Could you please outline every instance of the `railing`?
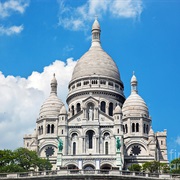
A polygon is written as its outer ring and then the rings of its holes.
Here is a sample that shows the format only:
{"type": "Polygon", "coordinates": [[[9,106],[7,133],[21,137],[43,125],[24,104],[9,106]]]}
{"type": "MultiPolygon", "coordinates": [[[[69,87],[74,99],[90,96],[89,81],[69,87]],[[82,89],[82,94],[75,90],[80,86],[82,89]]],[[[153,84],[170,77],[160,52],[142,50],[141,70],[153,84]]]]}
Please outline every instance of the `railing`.
{"type": "Polygon", "coordinates": [[[48,171],[44,171],[36,172],[34,171],[22,173],[14,173],[8,174],[10,173],[4,173],[0,174],[0,179],[16,178],[16,179],[24,177],[28,178],[29,177],[34,177],[51,176],[56,176],[71,175],[75,176],[76,175],[80,176],[83,175],[97,175],[104,176],[102,175],[117,176],[122,176],[141,177],[146,177],[146,179],[154,177],[157,178],[167,178],[169,179],[176,178],[180,177],[180,173],[179,175],[175,174],[157,174],[141,172],[123,171],[119,171],[118,169],[110,170],[102,170],[104,169],[98,170],[87,170],[69,169],[60,169],[62,170],[48,171]]]}

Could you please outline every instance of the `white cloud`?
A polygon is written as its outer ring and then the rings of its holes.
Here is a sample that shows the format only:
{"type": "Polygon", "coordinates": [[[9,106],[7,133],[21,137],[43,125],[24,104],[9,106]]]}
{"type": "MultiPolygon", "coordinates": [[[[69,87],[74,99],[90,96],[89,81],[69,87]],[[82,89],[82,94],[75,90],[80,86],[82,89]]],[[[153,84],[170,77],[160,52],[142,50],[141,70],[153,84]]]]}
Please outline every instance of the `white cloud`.
{"type": "Polygon", "coordinates": [[[1,103],[0,112],[0,128],[1,136],[0,145],[0,149],[13,149],[19,147],[23,145],[23,136],[26,134],[32,133],[34,128],[36,127],[36,120],[38,116],[39,111],[42,104],[49,95],[50,91],[50,83],[54,73],[56,74],[56,78],[58,82],[58,95],[61,100],[65,103],[68,91],[68,84],[70,80],[73,69],[76,63],[72,58],[67,60],[67,63],[57,60],[50,65],[44,68],[44,71],[41,73],[37,72],[33,72],[27,79],[20,77],[9,76],[5,77],[0,71],[0,105],[1,103]]]}
{"type": "MultiPolygon", "coordinates": [[[[0,19],[6,18],[12,16],[14,12],[18,12],[18,13],[22,14],[24,13],[26,8],[29,4],[29,0],[8,0],[4,2],[0,2],[0,19]]],[[[24,28],[23,25],[17,26],[18,25],[14,25],[10,27],[5,27],[4,25],[0,25],[0,35],[8,35],[8,36],[21,33],[24,28]]]]}
{"type": "Polygon", "coordinates": [[[113,2],[110,10],[113,15],[117,17],[131,18],[135,18],[140,16],[142,12],[143,8],[142,7],[142,0],[127,0],[119,1],[121,0],[117,0],[113,1],[113,2]]]}
{"type": "Polygon", "coordinates": [[[0,17],[3,18],[10,16],[12,13],[13,12],[17,12],[23,14],[26,8],[29,4],[29,0],[9,0],[5,1],[4,3],[2,2],[0,2],[0,17]]]}
{"type": "Polygon", "coordinates": [[[21,33],[21,32],[24,28],[22,24],[21,26],[12,26],[7,28],[3,26],[0,26],[0,35],[8,35],[8,36],[21,33]]]}
{"type": "Polygon", "coordinates": [[[179,135],[175,141],[179,146],[180,144],[180,137],[179,135]]]}
{"type": "Polygon", "coordinates": [[[89,0],[85,3],[80,6],[76,7],[71,7],[70,5],[66,5],[66,1],[60,0],[59,1],[59,25],[63,26],[65,28],[73,30],[86,30],[86,23],[91,20],[97,15],[100,19],[103,15],[109,14],[113,17],[118,18],[139,18],[143,10],[143,5],[142,0],[110,0],[112,1],[106,0],[89,0]]]}

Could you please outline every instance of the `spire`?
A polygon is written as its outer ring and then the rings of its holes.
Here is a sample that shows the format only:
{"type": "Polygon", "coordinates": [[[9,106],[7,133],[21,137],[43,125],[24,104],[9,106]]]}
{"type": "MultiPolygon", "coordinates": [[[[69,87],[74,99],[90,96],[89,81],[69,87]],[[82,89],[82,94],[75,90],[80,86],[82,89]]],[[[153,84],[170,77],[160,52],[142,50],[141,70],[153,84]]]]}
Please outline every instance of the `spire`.
{"type": "Polygon", "coordinates": [[[135,73],[133,70],[133,75],[131,79],[131,93],[138,93],[137,87],[138,81],[137,83],[137,79],[135,75],[135,73]]]}
{"type": "Polygon", "coordinates": [[[100,46],[100,35],[101,31],[99,23],[97,19],[97,17],[96,15],[94,22],[92,26],[92,45],[90,46],[100,46]]]}
{"type": "Polygon", "coordinates": [[[55,72],[53,75],[53,79],[51,81],[51,95],[53,93],[57,94],[57,81],[55,77],[55,72]]]}

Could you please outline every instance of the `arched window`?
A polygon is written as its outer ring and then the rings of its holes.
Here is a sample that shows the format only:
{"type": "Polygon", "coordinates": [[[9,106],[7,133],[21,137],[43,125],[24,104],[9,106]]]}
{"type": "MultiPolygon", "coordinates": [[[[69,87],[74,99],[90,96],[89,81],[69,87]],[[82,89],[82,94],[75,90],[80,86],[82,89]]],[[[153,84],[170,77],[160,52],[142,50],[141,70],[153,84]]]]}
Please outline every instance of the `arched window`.
{"type": "Polygon", "coordinates": [[[136,123],[136,132],[139,132],[139,123],[136,123]]]}
{"type": "Polygon", "coordinates": [[[71,108],[72,112],[72,116],[74,116],[74,106],[73,104],[71,108]]]}
{"type": "Polygon", "coordinates": [[[89,149],[92,149],[93,147],[93,139],[94,131],[90,130],[88,131],[87,132],[87,145],[89,149]]]}
{"type": "Polygon", "coordinates": [[[50,124],[48,124],[47,129],[47,133],[50,133],[50,124]]]}
{"type": "Polygon", "coordinates": [[[126,123],[125,126],[125,133],[128,133],[128,128],[126,123]]]}
{"type": "Polygon", "coordinates": [[[146,125],[144,124],[143,128],[143,132],[146,133],[146,125]]]}
{"type": "Polygon", "coordinates": [[[52,124],[51,127],[51,132],[53,135],[54,131],[54,124],[52,124]]]}
{"type": "Polygon", "coordinates": [[[63,130],[62,128],[61,134],[63,134],[63,130]]]}
{"type": "Polygon", "coordinates": [[[108,142],[105,142],[105,153],[107,156],[108,152],[108,142]]]}
{"type": "Polygon", "coordinates": [[[77,113],[81,111],[81,107],[80,103],[77,103],[77,108],[76,106],[77,110],[77,113]]]}
{"type": "Polygon", "coordinates": [[[101,110],[102,111],[105,113],[106,109],[106,104],[103,100],[101,103],[101,108],[100,106],[101,110]]]}
{"type": "Polygon", "coordinates": [[[73,142],[73,155],[76,155],[76,142],[73,142]]]}
{"type": "Polygon", "coordinates": [[[135,125],[136,124],[132,123],[132,132],[136,131],[135,130],[135,125]]]}
{"type": "Polygon", "coordinates": [[[119,129],[118,127],[117,132],[119,135],[119,129]]]}
{"type": "Polygon", "coordinates": [[[38,129],[38,134],[41,135],[41,130],[40,125],[38,129]]]}
{"type": "Polygon", "coordinates": [[[149,131],[149,126],[147,124],[146,128],[146,132],[148,135],[149,131]]]}
{"type": "Polygon", "coordinates": [[[112,116],[113,116],[113,103],[111,103],[113,102],[109,103],[109,115],[112,116]]]}

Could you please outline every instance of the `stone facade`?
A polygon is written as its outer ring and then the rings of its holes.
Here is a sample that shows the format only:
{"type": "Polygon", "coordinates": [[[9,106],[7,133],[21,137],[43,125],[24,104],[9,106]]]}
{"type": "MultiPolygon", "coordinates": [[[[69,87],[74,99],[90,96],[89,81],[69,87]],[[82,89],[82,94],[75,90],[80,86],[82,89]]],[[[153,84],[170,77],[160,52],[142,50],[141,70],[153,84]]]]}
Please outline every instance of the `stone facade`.
{"type": "Polygon", "coordinates": [[[31,135],[24,135],[24,147],[37,151],[40,157],[48,158],[53,165],[53,169],[66,167],[69,169],[83,169],[87,170],[96,169],[112,169],[114,168],[125,169],[133,163],[137,163],[141,164],[147,161],[157,160],[161,162],[168,162],[167,158],[166,131],[154,133],[151,124],[152,121],[149,115],[148,107],[142,98],[138,95],[137,86],[137,80],[134,74],[131,81],[132,90],[130,95],[126,100],[123,92],[124,86],[121,80],[119,71],[113,59],[102,49],[100,41],[100,35],[101,31],[99,23],[95,19],[92,29],[92,43],[90,48],[80,59],[75,66],[69,86],[69,90],[67,98],[68,111],[63,103],[57,96],[57,81],[54,74],[51,84],[51,90],[49,98],[43,104],[40,110],[39,116],[37,120],[35,132],[31,135]],[[61,152],[58,149],[58,141],[59,137],[63,143],[63,148],[61,152]],[[121,143],[118,149],[118,143],[121,143]]]}

